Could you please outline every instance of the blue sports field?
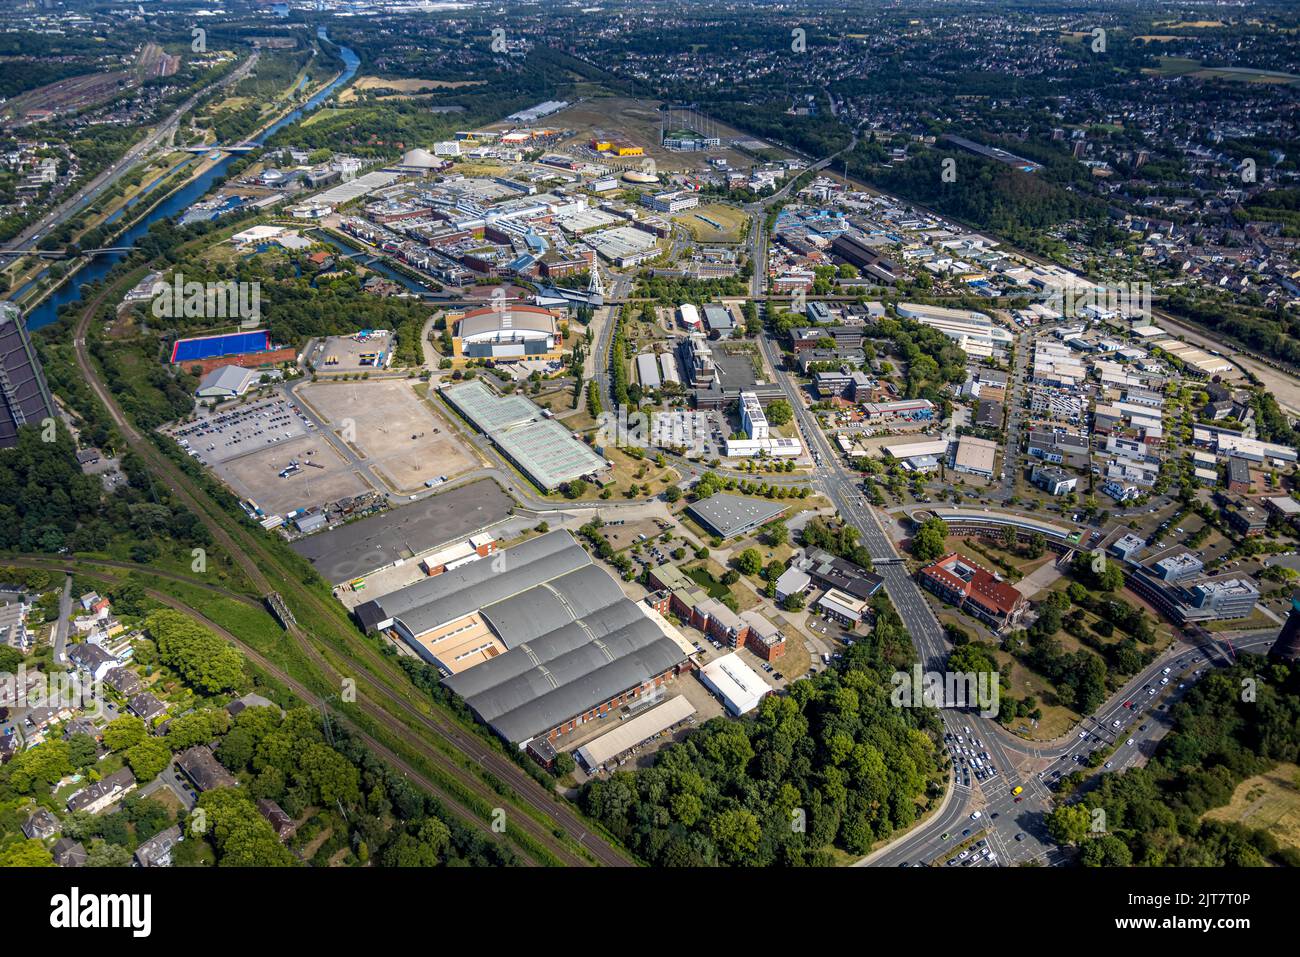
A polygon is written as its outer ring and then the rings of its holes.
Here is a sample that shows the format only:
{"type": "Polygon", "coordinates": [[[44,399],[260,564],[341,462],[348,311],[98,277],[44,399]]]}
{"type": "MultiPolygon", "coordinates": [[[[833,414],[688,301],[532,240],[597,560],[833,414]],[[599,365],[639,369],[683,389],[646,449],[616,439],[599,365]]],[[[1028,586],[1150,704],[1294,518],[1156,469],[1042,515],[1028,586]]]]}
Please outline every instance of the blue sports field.
{"type": "Polygon", "coordinates": [[[265,329],[259,331],[236,333],[207,337],[180,339],[174,343],[171,362],[180,363],[230,355],[237,355],[265,351],[269,350],[269,334],[265,329]]]}

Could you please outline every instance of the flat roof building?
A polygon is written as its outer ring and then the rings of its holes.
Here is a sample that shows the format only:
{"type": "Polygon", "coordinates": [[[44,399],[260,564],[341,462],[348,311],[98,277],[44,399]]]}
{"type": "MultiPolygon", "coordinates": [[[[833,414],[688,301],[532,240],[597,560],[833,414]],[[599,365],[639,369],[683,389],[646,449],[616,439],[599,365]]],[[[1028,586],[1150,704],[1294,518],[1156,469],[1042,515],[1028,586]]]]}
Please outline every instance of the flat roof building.
{"type": "Polygon", "coordinates": [[[784,571],[776,582],[776,599],[783,602],[789,595],[801,592],[811,584],[811,577],[805,572],[796,567],[792,566],[784,571]]]}
{"type": "Polygon", "coordinates": [[[1259,598],[1258,588],[1250,578],[1209,579],[1194,584],[1187,588],[1195,608],[1212,610],[1219,619],[1244,618],[1252,613],[1259,598]]]}
{"type": "Polygon", "coordinates": [[[1167,556],[1156,562],[1153,567],[1162,579],[1167,582],[1177,582],[1191,577],[1200,573],[1204,567],[1202,560],[1191,552],[1184,552],[1179,554],[1167,556]]]}
{"type": "Polygon", "coordinates": [[[758,674],[743,661],[737,653],[733,652],[707,663],[700,669],[701,680],[711,691],[720,697],[726,710],[733,715],[740,716],[754,709],[771,690],[758,674]]]}
{"type": "Polygon", "coordinates": [[[696,713],[696,708],[683,696],[679,695],[636,716],[620,723],[612,729],[577,749],[576,755],[586,769],[592,771],[635,747],[686,720],[696,713]]]}
{"type": "Polygon", "coordinates": [[[689,505],[687,511],[709,531],[724,539],[746,534],[779,517],[786,511],[786,506],[764,499],[719,493],[689,505]]]}
{"type": "Polygon", "coordinates": [[[751,392],[742,392],[739,399],[742,427],[748,437],[752,440],[761,440],[770,438],[770,428],[761,404],[756,395],[751,392]]]}
{"type": "Polygon", "coordinates": [[[959,437],[953,459],[953,467],[956,471],[988,477],[993,476],[997,444],[993,441],[968,435],[959,437]]]}
{"type": "Polygon", "coordinates": [[[863,620],[868,605],[865,600],[855,598],[835,588],[831,588],[817,600],[816,607],[832,619],[851,626],[863,620]]]}
{"type": "Polygon", "coordinates": [[[541,408],[522,395],[497,395],[479,380],[443,388],[439,393],[472,424],[491,439],[498,450],[540,487],[548,491],[574,479],[598,476],[608,468],[609,463],[557,421],[544,416],[541,408]]]}
{"type": "Polygon", "coordinates": [[[636,362],[639,380],[644,389],[658,389],[662,383],[659,372],[659,367],[656,357],[653,353],[644,353],[637,356],[636,362]]]}

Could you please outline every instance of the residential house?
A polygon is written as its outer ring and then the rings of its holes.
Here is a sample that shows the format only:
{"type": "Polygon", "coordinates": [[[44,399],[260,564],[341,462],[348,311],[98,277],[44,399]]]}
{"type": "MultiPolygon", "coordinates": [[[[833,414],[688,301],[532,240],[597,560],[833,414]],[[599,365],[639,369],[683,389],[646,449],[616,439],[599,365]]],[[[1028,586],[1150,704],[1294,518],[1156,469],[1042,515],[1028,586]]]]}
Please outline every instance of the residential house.
{"type": "Polygon", "coordinates": [[[218,788],[237,786],[238,782],[217,760],[207,745],[196,745],[178,754],[175,759],[176,765],[193,784],[198,792],[202,792],[218,788]]]}
{"type": "Polygon", "coordinates": [[[97,814],[106,809],[137,788],[137,781],[128,767],[122,769],[76,792],[67,799],[68,812],[84,811],[91,814],[97,814]]]}
{"type": "Polygon", "coordinates": [[[175,845],[183,841],[183,833],[180,825],[173,825],[158,834],[141,843],[136,849],[134,859],[138,867],[168,867],[172,865],[172,857],[175,845]]]}
{"type": "Polygon", "coordinates": [[[87,853],[81,842],[72,840],[71,838],[63,837],[56,842],[52,849],[52,854],[55,864],[60,867],[80,867],[85,866],[87,859],[87,853]]]}

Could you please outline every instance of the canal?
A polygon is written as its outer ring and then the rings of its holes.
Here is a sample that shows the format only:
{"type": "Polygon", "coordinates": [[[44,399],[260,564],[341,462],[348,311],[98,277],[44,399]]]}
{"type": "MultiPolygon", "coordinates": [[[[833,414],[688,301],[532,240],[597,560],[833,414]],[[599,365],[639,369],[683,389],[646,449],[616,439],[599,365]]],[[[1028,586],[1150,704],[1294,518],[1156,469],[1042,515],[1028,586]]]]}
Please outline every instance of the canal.
{"type": "MultiPolygon", "coordinates": [[[[112,242],[114,247],[132,247],[156,222],[181,214],[206,194],[236,158],[236,153],[228,155],[203,174],[167,198],[141,220],[112,242]]],[[[83,284],[103,279],[128,253],[114,252],[99,256],[89,262],[26,316],[29,329],[38,329],[56,321],[59,308],[80,298],[83,284]]],[[[345,46],[338,49],[345,69],[332,83],[309,99],[303,106],[282,118],[252,140],[260,144],[280,130],[321,105],[335,90],[350,81],[355,74],[360,62],[353,50],[345,46]]],[[[319,27],[317,33],[322,40],[329,41],[324,27],[319,27]]]]}

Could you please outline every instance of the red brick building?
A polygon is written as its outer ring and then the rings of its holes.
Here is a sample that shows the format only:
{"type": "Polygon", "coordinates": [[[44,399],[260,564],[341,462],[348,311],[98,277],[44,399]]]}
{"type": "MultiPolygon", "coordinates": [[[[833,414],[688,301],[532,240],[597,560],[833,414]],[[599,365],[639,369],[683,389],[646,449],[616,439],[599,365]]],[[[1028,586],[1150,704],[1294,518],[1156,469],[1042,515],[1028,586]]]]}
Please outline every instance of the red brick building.
{"type": "Polygon", "coordinates": [[[1014,625],[1020,620],[1027,606],[1024,596],[1013,587],[987,570],[957,553],[951,553],[919,571],[921,583],[939,597],[998,630],[1014,625]]]}

